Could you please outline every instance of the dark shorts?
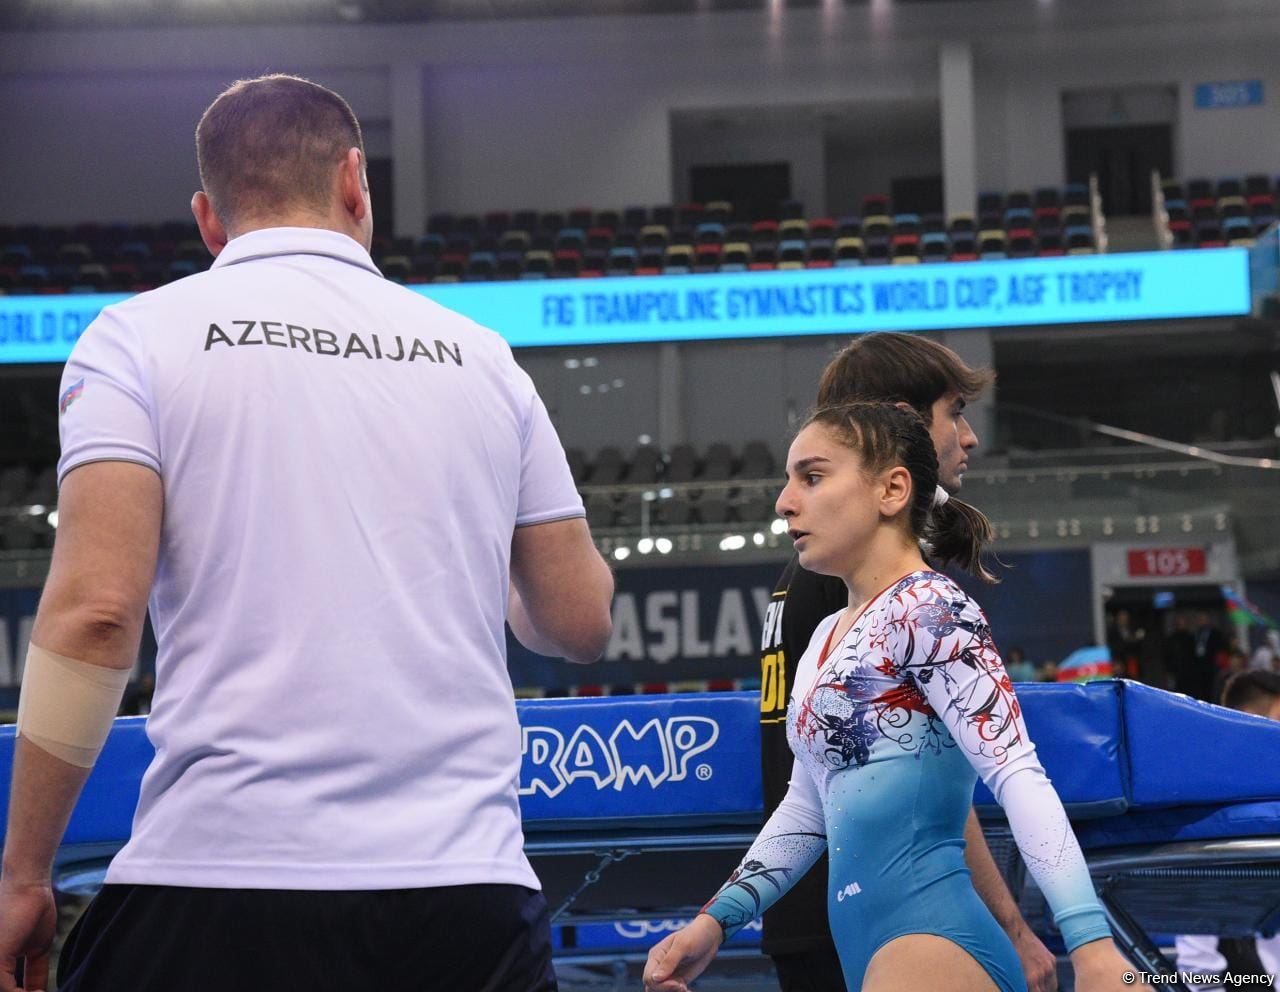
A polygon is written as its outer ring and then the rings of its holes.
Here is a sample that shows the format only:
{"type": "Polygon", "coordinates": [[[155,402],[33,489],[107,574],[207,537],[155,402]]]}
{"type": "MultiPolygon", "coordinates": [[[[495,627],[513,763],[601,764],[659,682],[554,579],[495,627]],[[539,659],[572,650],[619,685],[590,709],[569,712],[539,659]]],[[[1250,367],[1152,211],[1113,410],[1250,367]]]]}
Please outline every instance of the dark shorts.
{"type": "Polygon", "coordinates": [[[847,992],[842,967],[833,943],[821,948],[800,952],[772,955],[779,986],[782,992],[847,992]]]}
{"type": "Polygon", "coordinates": [[[428,992],[555,992],[557,985],[552,966],[549,915],[542,893],[511,885],[477,885],[404,890],[333,892],[207,889],[152,886],[109,885],[91,902],[65,942],[58,971],[60,992],[234,992],[259,989],[274,992],[428,992]]]}

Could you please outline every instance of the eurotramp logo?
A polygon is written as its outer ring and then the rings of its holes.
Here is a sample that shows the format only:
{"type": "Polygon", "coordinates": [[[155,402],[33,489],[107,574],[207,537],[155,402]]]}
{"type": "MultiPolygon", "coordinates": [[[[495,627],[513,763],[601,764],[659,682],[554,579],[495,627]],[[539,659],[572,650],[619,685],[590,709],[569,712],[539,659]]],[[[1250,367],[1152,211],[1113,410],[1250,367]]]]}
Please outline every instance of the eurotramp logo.
{"type": "Polygon", "coordinates": [[[650,719],[638,728],[628,719],[622,719],[606,737],[606,729],[582,724],[570,731],[548,726],[527,725],[522,728],[522,761],[519,794],[528,797],[540,792],[550,798],[581,782],[598,791],[608,789],[620,792],[630,787],[656,788],[665,783],[685,780],[691,775],[698,781],[708,781],[714,773],[710,764],[693,760],[711,749],[721,735],[717,720],[699,715],[650,719]]]}

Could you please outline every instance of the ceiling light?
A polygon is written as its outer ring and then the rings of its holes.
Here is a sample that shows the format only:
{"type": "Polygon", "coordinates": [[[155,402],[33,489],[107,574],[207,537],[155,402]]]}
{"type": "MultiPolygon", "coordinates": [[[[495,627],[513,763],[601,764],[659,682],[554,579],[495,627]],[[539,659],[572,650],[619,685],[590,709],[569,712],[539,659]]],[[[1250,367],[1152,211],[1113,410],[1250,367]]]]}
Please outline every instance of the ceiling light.
{"type": "Polygon", "coordinates": [[[358,23],[364,19],[364,10],[361,4],[347,0],[341,0],[336,6],[336,12],[341,19],[350,23],[358,23]]]}

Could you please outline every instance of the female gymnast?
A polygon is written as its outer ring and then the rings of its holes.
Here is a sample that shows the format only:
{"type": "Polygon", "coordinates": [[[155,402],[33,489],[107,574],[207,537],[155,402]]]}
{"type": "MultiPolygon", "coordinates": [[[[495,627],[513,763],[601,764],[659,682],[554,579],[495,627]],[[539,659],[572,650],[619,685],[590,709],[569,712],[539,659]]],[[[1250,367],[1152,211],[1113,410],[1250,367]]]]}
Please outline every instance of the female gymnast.
{"type": "Polygon", "coordinates": [[[979,557],[990,526],[978,512],[938,490],[936,450],[919,415],[893,405],[861,403],[815,412],[790,447],[787,484],[775,507],[787,520],[803,567],[846,580],[850,606],[822,621],[798,667],[787,717],[788,738],[796,759],[788,794],[757,837],[740,866],[691,924],[652,948],[643,979],[649,992],[683,992],[710,961],[724,939],[757,917],[829,848],[828,898],[831,927],[849,989],[867,992],[1026,992],[1024,976],[1013,946],[976,894],[963,859],[963,830],[978,774],[1003,807],[1024,860],[1047,899],[1071,956],[1077,992],[1120,992],[1128,965],[1116,948],[1064,809],[1039,763],[983,613],[955,583],[925,563],[921,541],[939,566],[954,562],[985,576],[979,557]]]}

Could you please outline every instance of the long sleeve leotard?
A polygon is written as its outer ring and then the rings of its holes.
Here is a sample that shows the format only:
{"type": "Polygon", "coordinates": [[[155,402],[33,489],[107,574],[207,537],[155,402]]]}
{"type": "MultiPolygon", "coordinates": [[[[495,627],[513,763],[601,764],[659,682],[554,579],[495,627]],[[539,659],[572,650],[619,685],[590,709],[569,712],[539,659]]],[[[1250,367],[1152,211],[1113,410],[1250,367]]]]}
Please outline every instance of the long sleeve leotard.
{"type": "Polygon", "coordinates": [[[788,739],[796,758],[788,794],[762,830],[738,869],[705,909],[731,934],[764,911],[830,847],[829,906],[832,930],[850,989],[858,989],[868,961],[880,946],[906,933],[934,933],[951,939],[973,954],[1005,992],[1024,989],[1024,978],[1010,942],[975,893],[963,857],[963,831],[978,774],[1003,808],[1025,863],[1047,899],[1068,949],[1111,934],[1059,797],[1043,771],[982,611],[949,578],[931,570],[904,576],[869,602],[842,639],[829,644],[840,614],[822,621],[798,667],[787,717],[788,739]]]}

